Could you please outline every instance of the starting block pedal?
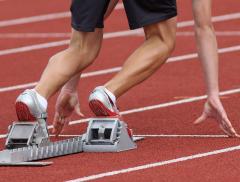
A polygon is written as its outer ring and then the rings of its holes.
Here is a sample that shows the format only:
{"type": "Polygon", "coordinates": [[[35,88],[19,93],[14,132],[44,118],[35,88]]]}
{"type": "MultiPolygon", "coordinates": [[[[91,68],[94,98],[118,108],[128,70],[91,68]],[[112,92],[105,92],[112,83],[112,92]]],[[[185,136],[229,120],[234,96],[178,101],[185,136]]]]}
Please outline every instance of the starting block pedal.
{"type": "Polygon", "coordinates": [[[50,141],[49,140],[48,136],[45,135],[38,122],[14,122],[13,124],[9,126],[9,129],[6,141],[5,146],[7,149],[11,149],[23,147],[27,147],[35,145],[39,146],[42,145],[46,144],[50,141]]]}
{"type": "Polygon", "coordinates": [[[102,119],[98,118],[94,118],[89,121],[88,130],[87,128],[87,133],[83,135],[83,151],[86,152],[118,152],[137,148],[137,147],[133,139],[131,132],[127,127],[126,123],[125,123],[117,118],[106,118],[102,119]]]}
{"type": "Polygon", "coordinates": [[[36,160],[39,160],[62,156],[76,153],[85,152],[117,152],[129,150],[137,148],[135,141],[143,139],[144,138],[134,138],[131,133],[131,132],[127,127],[126,123],[122,121],[117,118],[94,118],[90,119],[86,133],[73,138],[59,141],[55,142],[51,142],[48,135],[46,131],[47,130],[46,125],[43,125],[43,122],[35,121],[37,122],[14,122],[9,128],[5,144],[5,150],[0,151],[0,166],[17,166],[21,165],[24,166],[28,165],[35,166],[41,166],[50,165],[52,162],[40,162],[36,160]]]}

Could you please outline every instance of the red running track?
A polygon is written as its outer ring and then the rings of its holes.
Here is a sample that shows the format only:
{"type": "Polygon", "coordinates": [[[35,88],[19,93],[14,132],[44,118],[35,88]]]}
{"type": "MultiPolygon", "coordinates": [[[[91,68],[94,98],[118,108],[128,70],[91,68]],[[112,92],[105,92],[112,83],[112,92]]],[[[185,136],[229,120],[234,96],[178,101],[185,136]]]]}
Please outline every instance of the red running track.
{"type": "MultiPolygon", "coordinates": [[[[213,136],[222,134],[215,122],[211,120],[200,126],[191,125],[195,118],[201,113],[204,100],[124,115],[124,118],[133,129],[135,134],[168,135],[179,135],[178,138],[169,137],[161,138],[153,138],[149,137],[138,143],[138,150],[115,154],[93,154],[85,153],[53,159],[54,165],[42,168],[22,167],[15,168],[5,167],[0,168],[1,181],[64,181],[102,173],[104,177],[110,171],[116,171],[113,176],[100,178],[96,181],[190,181],[238,181],[239,177],[238,157],[239,150],[231,152],[229,148],[240,144],[239,139],[215,138],[192,138],[196,135],[208,135],[213,136]],[[200,153],[207,153],[205,157],[173,163],[166,165],[129,172],[129,168],[164,161],[180,159],[187,156],[193,156],[200,153]],[[227,149],[224,153],[213,155],[208,153],[220,149],[227,149]],[[119,170],[123,170],[127,173],[117,174],[119,170]],[[179,137],[184,134],[190,137],[179,137]]],[[[167,64],[147,81],[133,89],[122,97],[119,101],[120,111],[124,111],[164,103],[168,103],[205,94],[200,64],[195,57],[187,60],[183,58],[180,62],[173,62],[167,64]]],[[[47,63],[48,58],[56,52],[64,48],[65,46],[56,47],[0,56],[1,60],[0,75],[0,89],[37,81],[47,63]]],[[[3,27],[0,30],[0,51],[25,46],[67,39],[62,37],[58,38],[3,38],[6,33],[42,33],[69,33],[69,17],[55,20],[3,27]]],[[[112,68],[120,66],[132,51],[143,41],[143,37],[137,35],[107,39],[104,41],[101,53],[95,64],[85,71],[88,72],[112,68]]],[[[1,14],[0,21],[52,13],[64,12],[68,10],[69,1],[43,1],[35,2],[27,0],[7,0],[0,2],[0,10],[1,14]],[[12,9],[13,4],[19,8],[12,9]]],[[[240,55],[239,50],[231,51],[220,55],[220,81],[221,90],[231,90],[240,88],[239,79],[240,66],[238,62],[240,55]]],[[[6,133],[6,128],[16,117],[13,109],[15,98],[23,90],[16,90],[0,92],[0,100],[2,104],[0,108],[1,127],[0,134],[6,133]]],[[[87,118],[92,116],[87,104],[87,98],[90,91],[97,85],[103,84],[112,77],[114,73],[98,76],[83,78],[80,85],[79,92],[81,100],[81,107],[87,118]]],[[[221,97],[236,130],[240,133],[239,118],[239,92],[221,97]]],[[[213,0],[214,16],[238,13],[240,3],[234,0],[213,0]]],[[[196,52],[194,39],[193,35],[185,36],[179,35],[177,39],[177,47],[172,57],[184,55],[196,52]]],[[[123,10],[118,10],[107,20],[106,33],[128,30],[123,10]]],[[[216,31],[227,32],[240,32],[239,18],[215,23],[216,31]]],[[[240,45],[240,37],[236,34],[225,36],[218,36],[219,48],[231,47],[240,45]]],[[[191,20],[191,0],[179,1],[179,22],[191,20]]],[[[64,134],[78,134],[85,130],[86,124],[74,124],[65,129],[64,134]]],[[[49,126],[54,112],[54,105],[56,96],[49,103],[49,126]]],[[[180,28],[178,32],[185,32],[194,31],[191,27],[180,28]]],[[[72,120],[80,120],[77,116],[73,115],[72,120]]],[[[4,140],[0,138],[0,143],[4,144],[4,140]]]]}

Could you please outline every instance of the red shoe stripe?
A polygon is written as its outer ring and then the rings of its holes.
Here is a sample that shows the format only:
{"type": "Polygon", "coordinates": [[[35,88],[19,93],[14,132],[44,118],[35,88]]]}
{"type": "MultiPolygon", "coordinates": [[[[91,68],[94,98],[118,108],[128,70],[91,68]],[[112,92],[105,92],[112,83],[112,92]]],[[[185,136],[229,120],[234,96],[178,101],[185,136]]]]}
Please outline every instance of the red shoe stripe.
{"type": "Polygon", "coordinates": [[[98,100],[92,100],[89,102],[89,106],[96,116],[117,116],[118,114],[109,110],[109,109],[104,106],[104,104],[103,104],[98,100]]]}
{"type": "Polygon", "coordinates": [[[21,102],[16,102],[15,106],[17,115],[19,121],[33,121],[37,119],[30,113],[28,106],[25,103],[21,102]]]}

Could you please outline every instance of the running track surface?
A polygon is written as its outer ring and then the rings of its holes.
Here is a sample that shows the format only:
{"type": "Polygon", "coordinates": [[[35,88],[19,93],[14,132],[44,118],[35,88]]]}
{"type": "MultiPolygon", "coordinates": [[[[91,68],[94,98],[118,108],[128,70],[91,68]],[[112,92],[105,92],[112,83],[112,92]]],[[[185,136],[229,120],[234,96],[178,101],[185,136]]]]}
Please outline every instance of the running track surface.
{"type": "MultiPolygon", "coordinates": [[[[198,117],[202,110],[204,99],[197,97],[205,94],[201,66],[196,56],[191,54],[196,52],[192,25],[179,27],[178,32],[176,49],[171,58],[174,62],[170,62],[165,65],[153,76],[142,84],[134,88],[118,100],[120,108],[125,113],[124,119],[137,135],[163,135],[163,137],[148,137],[142,141],[138,142],[138,149],[126,152],[114,154],[110,153],[84,153],[52,159],[54,165],[47,167],[0,167],[0,181],[65,181],[72,180],[79,181],[84,180],[109,181],[218,181],[239,181],[239,165],[240,143],[239,139],[225,138],[215,122],[210,120],[199,126],[195,126],[191,123],[198,117]],[[146,106],[160,106],[156,108],[146,106]]],[[[58,51],[64,49],[66,45],[61,45],[33,50],[32,45],[54,42],[68,39],[70,30],[69,25],[70,21],[68,13],[69,1],[63,0],[43,1],[17,0],[0,0],[0,7],[0,62],[0,99],[1,103],[0,112],[1,123],[0,134],[5,134],[7,126],[16,119],[14,111],[14,101],[18,94],[26,88],[23,84],[36,82],[47,63],[49,57],[58,51]],[[40,15],[54,14],[54,18],[62,12],[66,12],[64,17],[38,21],[40,15]],[[37,21],[26,23],[19,23],[19,18],[33,17],[38,16],[37,21]],[[18,52],[15,48],[30,46],[28,51],[18,52]],[[16,19],[18,23],[6,24],[16,19]],[[22,85],[21,89],[16,88],[15,85],[22,85]]],[[[240,89],[239,74],[240,66],[239,62],[240,54],[240,17],[239,12],[240,2],[233,0],[213,0],[213,16],[227,15],[227,19],[222,18],[214,24],[218,35],[218,40],[220,52],[220,85],[222,91],[233,91],[222,96],[222,101],[235,128],[240,133],[239,120],[240,116],[239,107],[240,100],[239,95],[240,89]]],[[[92,116],[87,103],[88,94],[95,86],[103,84],[115,74],[113,68],[119,68],[132,51],[140,45],[143,40],[141,33],[130,35],[129,31],[121,38],[119,32],[127,31],[128,28],[124,12],[119,3],[119,7],[106,22],[105,36],[118,31],[112,38],[106,38],[103,43],[102,51],[94,64],[85,71],[86,75],[81,81],[79,92],[81,100],[81,108],[87,119],[92,116]],[[89,72],[95,72],[103,69],[103,73],[96,76],[89,76],[89,72]],[[106,69],[110,69],[114,73],[106,73],[106,69]]],[[[180,23],[192,20],[190,0],[178,0],[179,13],[178,20],[180,23]]],[[[71,119],[74,123],[65,130],[63,134],[79,134],[85,130],[86,124],[74,114],[71,119]]],[[[49,126],[51,124],[56,96],[51,99],[49,106],[49,126]]],[[[5,143],[2,137],[0,141],[1,146],[5,143]]]]}

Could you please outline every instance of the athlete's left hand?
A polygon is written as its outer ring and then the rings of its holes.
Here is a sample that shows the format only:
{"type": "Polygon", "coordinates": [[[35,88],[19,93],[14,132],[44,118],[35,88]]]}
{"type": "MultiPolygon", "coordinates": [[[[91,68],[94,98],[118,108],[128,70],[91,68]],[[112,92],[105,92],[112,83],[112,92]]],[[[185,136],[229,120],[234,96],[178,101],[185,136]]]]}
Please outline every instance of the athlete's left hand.
{"type": "Polygon", "coordinates": [[[78,95],[77,91],[74,91],[74,92],[64,89],[62,89],[60,93],[56,102],[55,109],[55,113],[53,125],[53,131],[51,132],[57,136],[61,133],[64,127],[64,126],[68,125],[69,121],[70,121],[70,117],[75,110],[75,113],[82,117],[85,116],[81,113],[78,95]]]}
{"type": "Polygon", "coordinates": [[[203,112],[201,116],[197,119],[195,120],[194,124],[199,124],[203,122],[208,118],[212,118],[216,120],[219,125],[220,129],[229,136],[232,137],[239,137],[239,136],[236,132],[231,123],[221,102],[219,98],[213,98],[215,99],[211,99],[207,100],[204,106],[203,112]]]}

